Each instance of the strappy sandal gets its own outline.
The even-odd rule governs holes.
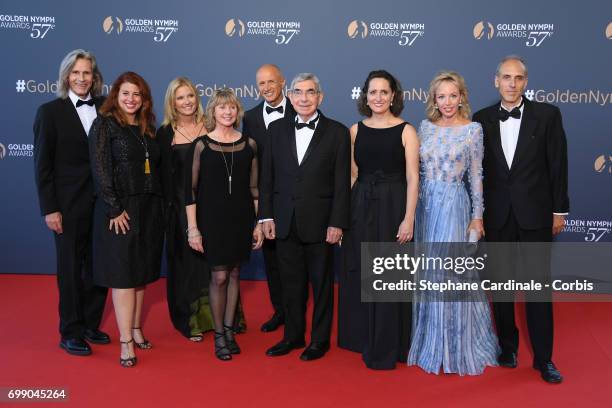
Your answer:
[[[231,354],[240,354],[241,350],[236,341],[235,342],[233,327],[231,326],[224,325],[224,332],[226,343],[228,349]]]
[[[120,356],[120,363],[121,367],[128,368],[130,368],[135,366],[137,362],[137,358],[136,356],[132,357],[125,358],[125,359]],[[135,343],[134,342],[133,338],[128,341],[120,341],[121,344],[125,344],[126,346],[131,343]]]
[[[203,334],[195,334],[197,335],[192,335],[187,339],[192,342],[198,343],[203,341]]]
[[[215,331],[214,336],[215,356],[220,360],[224,361],[228,361],[232,359],[231,353],[227,346],[225,334],[223,332],[219,333],[220,332]]]
[[[132,330],[140,330],[143,338],[143,342],[139,343],[134,341],[135,345],[140,349],[150,349],[152,348],[152,344],[145,338],[141,328],[139,327],[133,327]]]

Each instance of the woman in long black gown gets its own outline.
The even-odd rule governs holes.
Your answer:
[[[187,233],[189,245],[196,251],[203,253],[211,269],[211,278],[209,290],[210,302],[215,330],[215,355],[221,360],[231,360],[233,355],[241,352],[235,340],[232,327],[239,298],[239,273],[241,264],[249,260],[251,249],[258,249],[264,241],[261,226],[255,222],[258,195],[257,180],[257,146],[254,140],[246,137],[236,130],[243,113],[242,105],[231,89],[224,88],[216,91],[206,104],[205,119],[208,134],[197,139],[192,145],[190,152],[190,171],[187,176],[185,204],[187,213]]]
[[[359,112],[368,118],[350,127],[352,152],[351,175],[352,186],[351,199],[351,226],[344,234],[343,247],[343,268],[339,277],[338,346],[361,353],[367,367],[374,369],[392,369],[398,361],[405,362],[410,341],[411,303],[361,303],[360,246],[362,242],[407,242],[412,239],[418,188],[418,153],[419,145],[415,129],[399,117],[403,107],[401,84],[390,74],[383,70],[370,72],[365,82],[358,104]]]
[[[203,255],[190,248],[187,239],[187,222],[185,208],[185,187],[186,171],[191,172],[189,152],[192,142],[206,133],[203,108],[195,86],[188,78],[178,77],[169,83],[166,93],[164,107],[164,121],[156,133],[161,149],[164,164],[163,173],[163,180],[166,202],[166,250],[168,270],[167,281],[167,299],[171,321],[176,329],[193,343],[202,341],[204,333],[214,329],[209,302],[209,294],[210,268]],[[237,317],[237,331],[242,331],[246,328],[239,303]]]

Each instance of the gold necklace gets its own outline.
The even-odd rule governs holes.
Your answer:
[[[130,124],[127,127],[131,134],[134,135],[143,147],[145,151],[145,155],[144,172],[145,174],[149,174],[151,173],[150,168],[149,156],[148,145],[146,141],[146,136],[139,137],[132,129]]]

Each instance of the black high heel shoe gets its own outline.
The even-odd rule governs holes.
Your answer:
[[[140,330],[143,338],[143,342],[139,343],[134,341],[135,345],[140,349],[150,349],[152,348],[152,344],[145,338],[141,328],[139,327],[133,327],[132,330]]]
[[[224,334],[226,342],[226,344],[228,349],[231,354],[240,354],[241,350],[236,341],[235,342],[233,327],[231,326],[224,325]]]
[[[224,361],[228,361],[232,359],[231,353],[227,346],[226,342],[226,338],[224,333],[215,331],[214,336],[215,356],[220,360]]]
[[[132,357],[125,358],[125,359],[120,356],[120,363],[121,367],[128,368],[130,368],[135,366],[137,362],[137,358],[136,356]],[[135,343],[134,342],[133,338],[128,341],[120,341],[121,344],[125,344],[126,346],[131,343]]]

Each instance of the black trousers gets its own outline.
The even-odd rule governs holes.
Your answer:
[[[529,301],[530,297],[527,293],[525,303],[528,331],[534,354],[534,360],[538,362],[544,362],[552,359],[553,341],[553,309],[551,301],[542,301],[542,292],[537,302]],[[485,224],[486,238],[487,242],[517,242],[521,243],[534,242],[552,242],[552,227],[532,230],[521,229],[511,208],[507,221],[501,229],[488,228]],[[519,343],[518,330],[515,323],[515,308],[513,293],[511,299],[501,302],[493,302],[493,309],[497,332],[502,350],[508,352],[517,352]],[[538,265],[529,265],[526,269],[537,272],[538,280],[542,281],[545,277],[550,275],[550,253],[536,255]],[[498,275],[512,278],[517,275],[516,264],[512,262],[503,262],[503,265],[495,265],[496,268],[504,268],[508,269]],[[535,248],[525,245],[520,248],[532,252]],[[540,247],[534,250],[546,250]],[[505,256],[506,260],[513,257]],[[549,297],[548,292],[544,296]],[[548,263],[544,260],[548,259]]]
[[[329,342],[333,315],[333,246],[325,242],[307,243],[301,241],[294,218],[291,224],[290,232],[286,239],[277,239],[277,256],[281,282],[285,315],[285,322],[284,341],[303,341],[306,325],[305,317],[308,295],[308,282],[312,285],[314,307],[312,321],[311,342]]]
[[[107,294],[107,289],[93,285],[92,276],[91,242],[92,224],[91,218],[73,219],[66,217],[62,218],[63,234],[54,234],[55,238],[57,269],[57,281],[59,292],[59,315],[60,319],[59,330],[62,338],[81,338],[85,329],[97,329],[101,321]]]
[[[264,240],[262,249],[270,298],[275,314],[283,316],[284,312],[281,281],[277,258],[276,241],[274,240]]]

